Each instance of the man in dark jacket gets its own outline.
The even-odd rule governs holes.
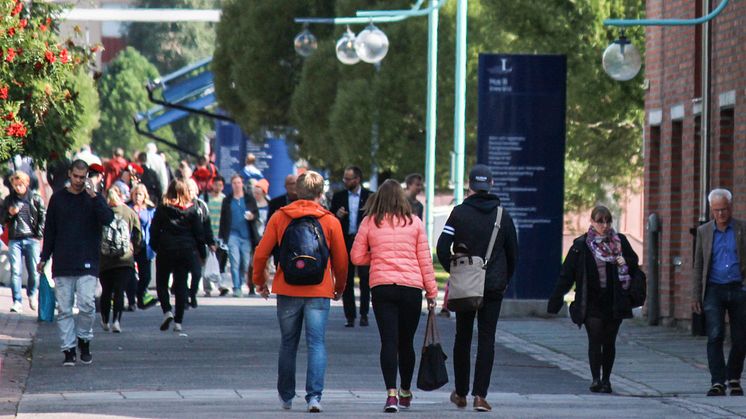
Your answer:
[[[296,185],[297,176],[293,174],[288,174],[285,179],[285,184],[286,194],[279,196],[274,198],[269,201],[268,207],[267,224],[271,217],[274,212],[296,200],[297,200]]]
[[[243,180],[240,175],[234,174],[231,179],[232,193],[224,198],[221,210],[219,233],[219,238],[228,245],[230,266],[233,285],[233,297],[241,297],[243,280],[246,276],[252,252],[261,239],[256,222],[259,216],[259,212],[256,201],[252,193],[248,193],[244,188]],[[254,295],[254,290],[249,291]]]
[[[351,166],[344,170],[343,180],[345,185],[345,190],[333,194],[330,211],[337,216],[342,226],[347,247],[349,253],[356,236],[358,228],[364,216],[363,208],[371,192],[362,186],[362,172],[359,167]],[[354,321],[356,317],[356,305],[354,289],[355,266],[350,259],[348,265],[347,282],[343,297],[344,312],[347,320],[346,327],[354,327]],[[357,269],[360,280],[360,326],[368,326],[368,316],[370,301],[369,266],[358,266]]]
[[[147,153],[142,152],[137,155],[138,164],[142,167],[143,171],[140,175],[140,183],[145,184],[150,199],[156,207],[160,203],[163,193],[160,180],[158,176],[154,170],[148,166]]]
[[[469,389],[470,367],[470,351],[472,338],[473,324],[476,316],[478,325],[478,343],[472,395],[474,396],[474,409],[480,411],[490,411],[491,407],[486,400],[494,358],[495,332],[504,293],[516,268],[518,254],[517,237],[513,220],[508,212],[503,210],[498,234],[486,267],[486,271],[483,304],[477,311],[456,313],[457,327],[453,353],[455,380],[455,389],[451,395],[451,401],[461,408],[466,407],[466,399]],[[483,165],[476,165],[469,173],[469,195],[462,204],[455,207],[448,218],[437,244],[437,254],[439,261],[445,270],[449,272],[452,253],[451,248],[452,244],[470,255],[485,258],[489,243],[496,220],[500,201],[497,196],[489,193],[492,186],[492,177],[490,168]]]
[[[22,295],[21,291],[22,279],[22,259],[25,260],[28,274],[28,280],[26,292],[31,310],[36,310],[35,298],[38,285],[38,274],[35,268],[39,261],[40,247],[40,240],[43,234],[46,212],[45,205],[39,193],[30,189],[30,178],[27,173],[19,170],[12,175],[10,181],[12,187],[9,195],[5,198],[0,223],[4,225],[7,223],[8,233],[8,252],[10,264],[13,304],[11,308],[11,312],[22,312]]]
[[[49,202],[43,238],[43,248],[37,270],[41,274],[49,258],[53,257],[52,274],[55,281],[55,293],[58,306],[57,322],[62,342],[61,348],[65,355],[64,366],[74,366],[76,361],[76,336],[81,362],[89,365],[92,361],[90,347],[95,319],[94,296],[98,279],[102,226],[111,223],[115,216],[101,194],[94,191],[93,186],[88,176],[88,165],[81,159],[73,162],[68,173],[70,185],[66,188],[54,193]],[[79,309],[77,328],[72,310],[75,300]]]

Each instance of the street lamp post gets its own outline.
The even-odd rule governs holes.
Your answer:
[[[425,0],[418,0],[411,10],[392,10],[358,11],[355,17],[329,18],[296,18],[294,22],[306,24],[312,23],[342,25],[373,23],[388,23],[399,22],[415,16],[428,16],[427,93],[426,128],[425,194],[426,198],[425,211],[425,221],[429,244],[433,247],[433,210],[434,206],[436,131],[437,127],[437,55],[438,43],[437,39],[439,12],[446,0],[431,0],[428,8],[420,9]],[[349,29],[337,43],[337,57],[343,64],[355,64],[361,58],[353,56],[350,50],[350,42],[354,43],[354,35]],[[372,147],[374,151],[377,147],[377,127],[374,123],[372,130]]]
[[[455,88],[454,141],[455,166],[454,181],[454,204],[459,205],[463,200],[464,185],[465,145],[465,129],[466,75],[467,47],[467,0],[457,0],[456,49]]]

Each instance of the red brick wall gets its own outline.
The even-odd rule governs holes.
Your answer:
[[[696,27],[647,27],[646,34],[645,77],[649,80],[649,89],[646,93],[645,164],[645,206],[647,215],[654,212],[660,216],[662,223],[660,263],[660,298],[661,316],[669,323],[690,318],[691,283],[694,239],[689,230],[698,225],[699,212],[700,158],[699,117],[694,114],[694,99],[701,97],[697,80],[699,71]],[[746,219],[746,110],[746,1],[732,1],[719,17],[712,21],[710,149],[710,187],[728,187],[734,192],[734,216]],[[647,5],[647,18],[692,18],[699,15],[697,1],[685,0],[648,0]],[[719,95],[735,90],[735,107],[720,109]],[[672,121],[671,109],[683,104],[684,112],[683,118]],[[663,113],[660,126],[650,126],[650,115],[656,111]],[[681,266],[674,266],[674,260],[680,258]],[[719,0],[713,0],[714,8]]]

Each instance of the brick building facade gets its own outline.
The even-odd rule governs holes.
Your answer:
[[[702,26],[648,27],[646,31],[645,73],[647,89],[645,100],[645,211],[647,215],[657,213],[662,221],[659,274],[660,315],[664,324],[687,324],[690,313],[694,237],[689,230],[699,225],[700,205],[700,131],[702,84],[700,63]],[[711,22],[710,155],[710,188],[723,187],[734,192],[734,218],[746,218],[746,1],[731,1],[727,8]],[[693,18],[701,16],[701,0],[648,0],[647,18]],[[712,8],[720,2],[712,0]]]

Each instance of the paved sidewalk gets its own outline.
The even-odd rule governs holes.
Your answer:
[[[37,328],[36,312],[30,310],[24,294],[24,312],[20,314],[10,312],[12,301],[11,290],[7,287],[0,287],[0,418],[15,417],[17,406],[24,390],[30,367],[32,342]]]
[[[274,302],[255,298],[201,298],[199,308],[186,313],[184,333],[161,332],[156,329],[161,317],[159,308],[124,315],[123,334],[103,333],[97,325],[93,348],[94,364],[63,368],[54,324],[40,324],[34,341],[33,366],[24,387],[25,375],[17,388],[25,390],[18,408],[18,418],[117,418],[268,417],[290,417],[305,413],[303,398],[296,397],[292,411],[280,411],[275,388],[278,335]],[[494,416],[517,418],[631,418],[746,417],[746,397],[707,398],[703,395],[709,385],[704,338],[694,338],[679,330],[624,321],[617,344],[617,361],[612,382],[616,395],[590,394],[587,389],[590,379],[587,364],[586,335],[566,318],[501,320],[498,325],[496,355],[489,396]],[[378,361],[378,333],[373,317],[369,328],[346,329],[340,303],[333,303],[327,335],[329,360],[324,397],[325,417],[380,417],[383,398],[382,382]],[[462,417],[466,413],[447,402],[452,383],[436,392],[416,391],[412,409],[401,413],[413,417]],[[439,328],[446,353],[451,357],[455,321],[439,318]],[[302,395],[305,371],[305,346],[302,339],[299,353],[297,388]],[[36,327],[35,317],[25,315],[10,320],[33,327],[26,336],[33,334]],[[424,316],[416,338],[419,347],[424,329]],[[452,362],[448,360],[449,376],[453,380]],[[0,321],[10,318],[1,312]]]
[[[617,394],[638,397],[659,397],[667,403],[683,406],[707,416],[723,417],[746,416],[746,397],[705,397],[710,385],[710,377],[707,365],[705,337],[694,337],[681,330],[672,328],[648,326],[639,320],[624,320],[617,342],[617,350],[612,385]],[[547,362],[590,382],[591,378],[587,361],[587,339],[585,330],[579,330],[568,318],[532,319],[501,320],[498,327],[497,342],[509,348],[528,355],[537,360]]]

